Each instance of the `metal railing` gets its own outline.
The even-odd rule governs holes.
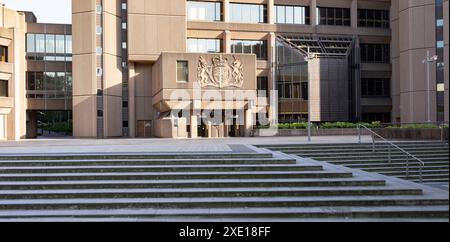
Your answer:
[[[379,138],[388,144],[389,144],[388,149],[388,161],[391,165],[392,161],[391,147],[393,147],[399,150],[405,154],[406,156],[406,178],[410,177],[409,176],[409,164],[410,158],[411,158],[419,163],[419,174],[421,184],[423,181],[423,169],[425,165],[425,163],[420,159],[410,153],[409,152],[383,137],[369,128],[359,123],[358,128],[358,141],[361,145],[362,141],[362,137],[361,128],[365,129],[366,130],[371,134],[372,140],[372,152],[376,152],[376,142],[375,137]]]

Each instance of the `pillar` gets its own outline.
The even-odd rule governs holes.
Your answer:
[[[227,31],[224,31],[223,36],[223,46],[222,46],[224,54],[225,53],[231,53],[231,32],[229,30],[225,30]]]
[[[311,0],[310,9],[310,15],[311,17],[310,24],[314,26],[317,25],[317,10],[316,12],[317,5],[317,1],[315,0]]]
[[[267,3],[268,20],[269,25],[270,24],[274,24],[275,16],[275,7],[274,0],[268,0]]]
[[[352,0],[351,7],[351,25],[352,28],[357,28],[358,26],[358,0]]]
[[[253,127],[253,111],[252,109],[248,109],[246,110],[245,111],[245,136],[247,137],[251,136],[251,134]]]
[[[135,138],[136,136],[136,113],[135,115],[136,109],[135,93],[136,77],[135,68],[134,63],[129,63],[129,70],[130,74],[128,91],[129,95],[128,106],[129,112],[128,116],[129,124],[129,137],[131,138]]]
[[[198,117],[195,112],[194,110],[193,113],[190,118],[190,129],[191,137],[189,138],[194,138],[192,139],[198,138]]]
[[[223,0],[223,21],[226,22],[230,22],[230,15],[229,11],[230,7],[229,8],[230,4],[229,6],[230,1],[228,0]]]
[[[6,129],[7,131],[6,126],[6,115],[0,114],[0,140],[6,140]]]

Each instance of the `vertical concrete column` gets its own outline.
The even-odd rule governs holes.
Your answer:
[[[274,0],[268,0],[267,3],[268,20],[269,25],[270,24],[274,24],[275,16],[275,5]]]
[[[275,33],[271,32],[268,37],[269,52],[268,56],[270,61],[270,69],[268,77],[269,93],[269,98],[268,102],[270,103],[269,111],[268,109],[269,115],[269,119],[271,123],[277,120],[277,107],[278,103],[276,101],[275,95],[277,95],[276,74],[276,65],[275,67],[276,59],[276,37]]]
[[[223,5],[222,3],[223,12],[222,10],[223,16],[223,21],[226,22],[230,22],[230,4],[229,6],[230,1],[228,0],[223,0]]]
[[[193,110],[190,119],[190,128],[191,138],[196,139],[194,138],[198,138],[198,117],[195,110]]]
[[[253,112],[252,108],[250,108],[245,110],[245,136],[248,137],[250,136],[253,128]]]
[[[351,27],[353,28],[357,28],[358,22],[358,0],[352,0],[351,7]]]
[[[223,46],[222,46],[224,54],[225,53],[231,53],[231,32],[227,30],[223,32]]]
[[[129,96],[129,103],[128,108],[129,106],[129,112],[128,116],[129,120],[129,134],[130,138],[135,138],[136,136],[136,119],[135,121],[136,113],[136,100],[135,96],[136,76],[135,67],[134,63],[129,63],[129,86],[128,90]]]
[[[0,114],[0,140],[6,140],[6,115]]]
[[[212,138],[212,125],[210,121],[208,121],[206,125],[207,126],[208,138]]]
[[[317,5],[317,1],[315,0],[311,0],[310,9],[310,14],[311,18],[310,22],[313,26],[317,25],[317,20],[316,22],[317,16],[317,10],[316,12]]]

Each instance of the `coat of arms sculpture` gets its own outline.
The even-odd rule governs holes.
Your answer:
[[[199,57],[198,66],[198,81],[201,87],[214,87],[221,88],[232,87],[241,88],[243,84],[244,80],[243,69],[243,65],[241,61],[234,56],[233,57],[234,61],[230,64],[228,59],[223,57],[222,55],[212,57],[211,64],[208,63],[206,59],[202,56]]]

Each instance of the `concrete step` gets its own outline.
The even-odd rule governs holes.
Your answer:
[[[422,171],[423,175],[447,175],[448,178],[448,170],[424,170]],[[381,172],[381,174],[386,175],[393,176],[397,176],[395,177],[406,175],[406,170],[401,170],[403,171],[391,171]],[[409,175],[419,175],[419,170],[410,170],[409,173]]]
[[[196,179],[174,180],[104,180],[98,181],[94,180],[90,181],[42,181],[20,182],[0,182],[0,190],[28,190],[71,189],[126,189],[149,188],[206,188],[261,187],[329,187],[356,186],[360,187],[369,186],[385,186],[385,180],[350,178],[314,178],[312,179],[225,179],[206,179],[200,180]]]
[[[47,181],[80,180],[117,180],[126,179],[130,180],[169,179],[228,179],[232,178],[237,179],[277,178],[348,178],[352,177],[352,173],[344,172],[322,171],[255,171],[251,172],[120,172],[108,173],[104,172],[100,173],[46,173],[20,174],[0,174],[0,181]]]
[[[447,205],[447,209],[442,211],[448,211],[448,199],[427,199],[420,196],[405,196],[401,195],[388,197],[378,196],[343,196],[321,197],[237,197],[175,198],[127,198],[101,199],[97,198],[93,199],[24,199],[0,200],[0,210],[17,210],[28,209],[33,210],[50,209],[54,210],[63,209],[116,209],[139,208],[143,209],[158,208],[188,208],[192,209],[213,208],[238,208],[261,207],[328,207],[371,206],[375,207],[398,206],[438,206]]]
[[[398,166],[394,167],[392,166],[380,168],[380,167],[373,168],[363,167],[351,167],[353,168],[357,168],[362,169],[366,171],[379,173],[388,172],[405,171],[407,166],[403,165],[402,166]],[[449,166],[424,166],[422,170],[423,172],[428,171],[436,171],[436,170],[444,172],[446,171],[448,174],[449,170]],[[409,168],[410,171],[416,171],[420,170],[420,166],[415,165],[413,166],[410,165]]]
[[[304,153],[294,152],[284,152],[282,153],[294,154],[298,156],[307,157],[329,157],[333,158],[350,157],[387,157],[389,156],[389,152],[382,152],[378,151],[374,152],[355,153],[351,152],[339,153],[333,152],[335,153],[326,153],[323,151],[321,152],[308,154]],[[431,151],[429,152],[416,152],[410,153],[413,155],[419,157],[447,157],[447,159],[449,155],[448,151]],[[391,157],[405,157],[406,153],[400,151],[396,152],[391,152]]]
[[[406,159],[404,158],[402,159],[391,159],[391,164],[390,162],[389,164],[387,159],[382,159],[360,160],[339,160],[331,161],[329,162],[335,164],[340,165],[344,165],[350,167],[353,165],[366,166],[380,166],[399,165],[406,164]],[[448,160],[444,160],[440,158],[433,158],[435,159],[429,158],[431,159],[420,159],[424,161],[426,166],[431,165],[431,166],[438,165],[448,165],[449,161]]]
[[[425,172],[422,176],[424,181],[430,182],[434,180],[439,180],[444,181],[449,179],[449,174],[425,174]],[[399,174],[386,174],[384,175],[394,176],[402,179],[418,181],[420,180],[420,176],[417,174],[411,174],[411,172],[409,176],[405,176],[407,175],[403,173]]]
[[[323,149],[319,148],[315,149],[304,149],[300,147],[286,147],[273,149],[275,150],[283,152],[299,152],[307,154],[308,153],[318,153],[326,151],[327,153],[331,153],[333,152],[337,153],[346,152],[353,152],[357,153],[362,152],[372,152],[373,148],[370,146],[366,147],[342,148],[327,149]],[[443,151],[447,150],[448,152],[448,146],[444,146],[440,147],[432,146],[434,147],[421,147],[413,148],[407,147],[409,148],[402,148],[405,150],[409,152],[416,152],[439,151]],[[390,148],[392,152],[398,151],[400,150],[394,147],[377,147],[376,147],[375,151],[379,152],[383,151],[384,152],[388,152]]]
[[[318,160],[325,160],[329,161],[338,160],[361,160],[366,159],[370,160],[377,159],[381,159],[388,160],[388,155],[386,154],[381,155],[377,154],[359,155],[355,154],[351,155],[351,154],[344,156],[337,156],[339,155],[331,156],[324,156],[320,154],[315,155],[311,155],[293,154],[302,157],[309,157]],[[426,155],[415,155],[417,158],[425,160],[431,158],[443,160],[449,160],[448,155],[438,154],[428,154]],[[391,155],[392,160],[393,159],[406,159],[406,154],[401,154],[403,155]]]
[[[355,143],[347,143],[325,144],[291,144],[269,145],[259,145],[257,146],[270,149],[291,148],[299,148],[307,150],[308,149],[321,149],[325,150],[330,149],[354,149],[354,148],[358,149],[362,147],[367,148],[371,148],[373,144],[371,143],[361,143],[363,144]],[[419,142],[401,143],[395,142],[393,143],[403,148],[412,148],[435,147],[439,147],[444,148],[450,145],[446,142],[427,142],[423,143]],[[376,147],[388,147],[392,145],[380,141],[375,142]]]
[[[294,164],[297,162],[293,159],[279,158],[260,158],[256,157],[254,158],[220,158],[214,159],[210,158],[184,159],[179,158],[175,159],[156,159],[151,158],[143,159],[97,159],[75,160],[68,159],[64,160],[47,160],[43,159],[35,161],[31,160],[8,160],[0,161],[0,167],[17,166],[94,166],[104,166],[127,165],[129,166],[134,165],[153,165],[157,166],[168,165],[241,165],[276,164]]]
[[[135,165],[131,166],[127,165],[105,166],[56,166],[48,167],[44,166],[14,167],[0,167],[0,174],[25,173],[63,173],[104,172],[210,172],[215,171],[219,172],[230,171],[316,171],[323,170],[322,166],[310,165],[279,165],[274,165],[177,165],[158,166],[142,165],[141,166]]]
[[[150,153],[146,154],[126,153],[117,153],[113,154],[109,153],[101,154],[28,154],[23,154],[19,155],[11,154],[12,155],[5,154],[0,157],[0,160],[31,160],[35,161],[40,160],[67,160],[108,159],[122,159],[126,160],[131,159],[206,159],[210,158],[214,159],[231,158],[272,158],[272,153],[231,153],[233,152],[225,153],[205,153],[199,152],[197,153],[176,153],[172,154],[166,153]]]
[[[403,206],[367,207],[362,206],[358,207],[318,207],[314,208],[308,207],[279,208],[275,207],[268,209],[264,207],[260,208],[236,208],[226,209],[222,208],[194,209],[126,209],[104,210],[18,210],[0,211],[0,218],[5,221],[9,221],[17,219],[51,219],[48,221],[53,221],[56,219],[84,219],[81,221],[91,221],[109,219],[115,219],[115,221],[130,221],[130,219],[160,219],[163,221],[170,221],[170,219],[176,219],[173,221],[198,221],[202,219],[211,219],[208,221],[256,221],[252,219],[268,221],[271,219],[279,219],[283,221],[296,218],[306,218],[308,222],[312,219],[333,219],[333,221],[349,221],[352,219],[378,219],[392,219],[406,221],[423,221],[423,219],[430,219],[427,221],[437,221],[448,220],[448,206]]]
[[[170,198],[193,197],[276,197],[335,196],[377,196],[400,195],[422,195],[422,190],[418,189],[399,187],[382,187],[377,186],[373,187],[306,187],[302,188],[288,187],[263,187],[257,188],[253,187],[247,188],[195,188],[173,189],[78,189],[56,190],[0,190],[0,200],[15,199],[69,199],[92,198]]]

